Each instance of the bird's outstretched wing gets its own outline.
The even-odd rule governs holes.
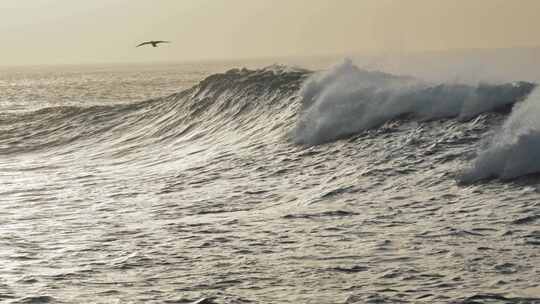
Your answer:
[[[149,41],[141,43],[140,44],[135,47],[139,47],[145,45],[151,44],[151,42]]]
[[[171,41],[155,41],[156,44],[163,43],[171,43]]]

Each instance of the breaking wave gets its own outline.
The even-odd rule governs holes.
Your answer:
[[[380,125],[390,120],[404,116],[408,116],[421,120],[429,120],[455,117],[461,120],[469,119],[481,113],[500,110],[521,100],[532,90],[534,84],[522,82],[500,85],[490,85],[486,84],[475,86],[456,84],[432,84],[409,77],[399,77],[383,73],[362,70],[353,65],[350,60],[328,71],[314,75],[307,80],[300,91],[303,101],[303,109],[292,135],[293,140],[297,143],[313,145],[331,141]]]
[[[492,137],[490,141],[479,153],[477,157],[469,168],[462,173],[459,180],[463,182],[472,182],[483,179],[492,178],[510,179],[529,174],[540,172],[540,161],[537,156],[540,155],[540,120],[537,119],[540,115],[540,90],[534,90],[534,92],[522,103],[515,106],[512,112],[500,130]]]
[[[362,70],[347,60],[330,70],[317,72],[277,65],[258,70],[234,69],[225,73],[212,75],[190,89],[165,97],[132,104],[109,106],[44,108],[38,111],[0,116],[0,154],[24,153],[38,151],[53,153],[84,150],[89,156],[99,156],[105,153],[126,154],[137,149],[166,146],[173,149],[195,141],[211,144],[236,143],[247,143],[251,140],[283,140],[287,138],[294,143],[311,146],[330,142],[376,128],[386,123],[403,119],[421,122],[452,118],[462,123],[484,113],[508,113],[517,102],[527,100],[515,108],[500,132],[460,177],[461,182],[473,181],[490,177],[511,178],[540,171],[540,164],[534,157],[540,150],[540,126],[535,116],[539,111],[538,92],[529,96],[536,84],[525,82],[518,82],[496,85],[436,84],[410,77],[393,75],[377,71]]]

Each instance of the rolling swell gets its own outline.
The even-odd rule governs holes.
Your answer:
[[[0,154],[11,154],[40,151],[74,153],[83,149],[87,155],[102,156],[104,152],[120,155],[139,149],[166,145],[173,148],[194,140],[201,140],[212,144],[240,142],[247,143],[250,138],[280,140],[286,135],[293,143],[311,146],[330,142],[366,131],[400,119],[422,121],[453,118],[464,122],[486,112],[508,113],[515,103],[524,100],[533,90],[536,84],[521,82],[494,85],[434,84],[413,78],[359,69],[347,60],[329,70],[317,73],[283,66],[273,66],[258,70],[234,69],[222,74],[211,75],[192,88],[166,97],[125,105],[82,107],[53,107],[25,113],[0,116]],[[513,113],[504,128],[509,130],[502,136],[507,144],[481,152],[478,160],[459,179],[465,182],[491,177],[511,178],[540,170],[538,166],[528,166],[528,156],[519,157],[523,163],[512,167],[527,167],[527,169],[500,169],[507,160],[505,158],[516,145],[536,146],[536,133],[540,127],[528,122],[526,127],[514,127],[523,120],[513,116],[525,116],[535,104],[527,101],[523,107],[522,114]],[[486,166],[492,169],[478,169]]]

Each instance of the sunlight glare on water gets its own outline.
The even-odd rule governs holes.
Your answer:
[[[216,74],[234,66],[228,64],[146,67],[67,67],[51,72],[50,67],[11,71],[0,76],[0,266],[0,300],[9,303],[190,303],[206,297],[208,303],[540,303],[539,284],[540,207],[537,175],[527,175],[508,181],[495,169],[490,179],[464,183],[458,182],[463,170],[470,167],[477,154],[504,124],[514,103],[527,101],[534,84],[480,86],[440,85],[358,69],[349,62],[317,74],[298,68],[278,66]],[[517,140],[535,144],[536,136]],[[481,177],[476,168],[468,173]],[[519,152],[520,144],[509,149]]]

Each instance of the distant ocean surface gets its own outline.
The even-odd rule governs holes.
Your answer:
[[[495,80],[424,77],[417,73],[402,73],[356,61],[331,59],[291,62],[260,61],[141,65],[52,66],[0,68],[0,303],[191,303],[203,299],[200,303],[540,303],[540,92],[531,73],[520,77],[518,68]]]

